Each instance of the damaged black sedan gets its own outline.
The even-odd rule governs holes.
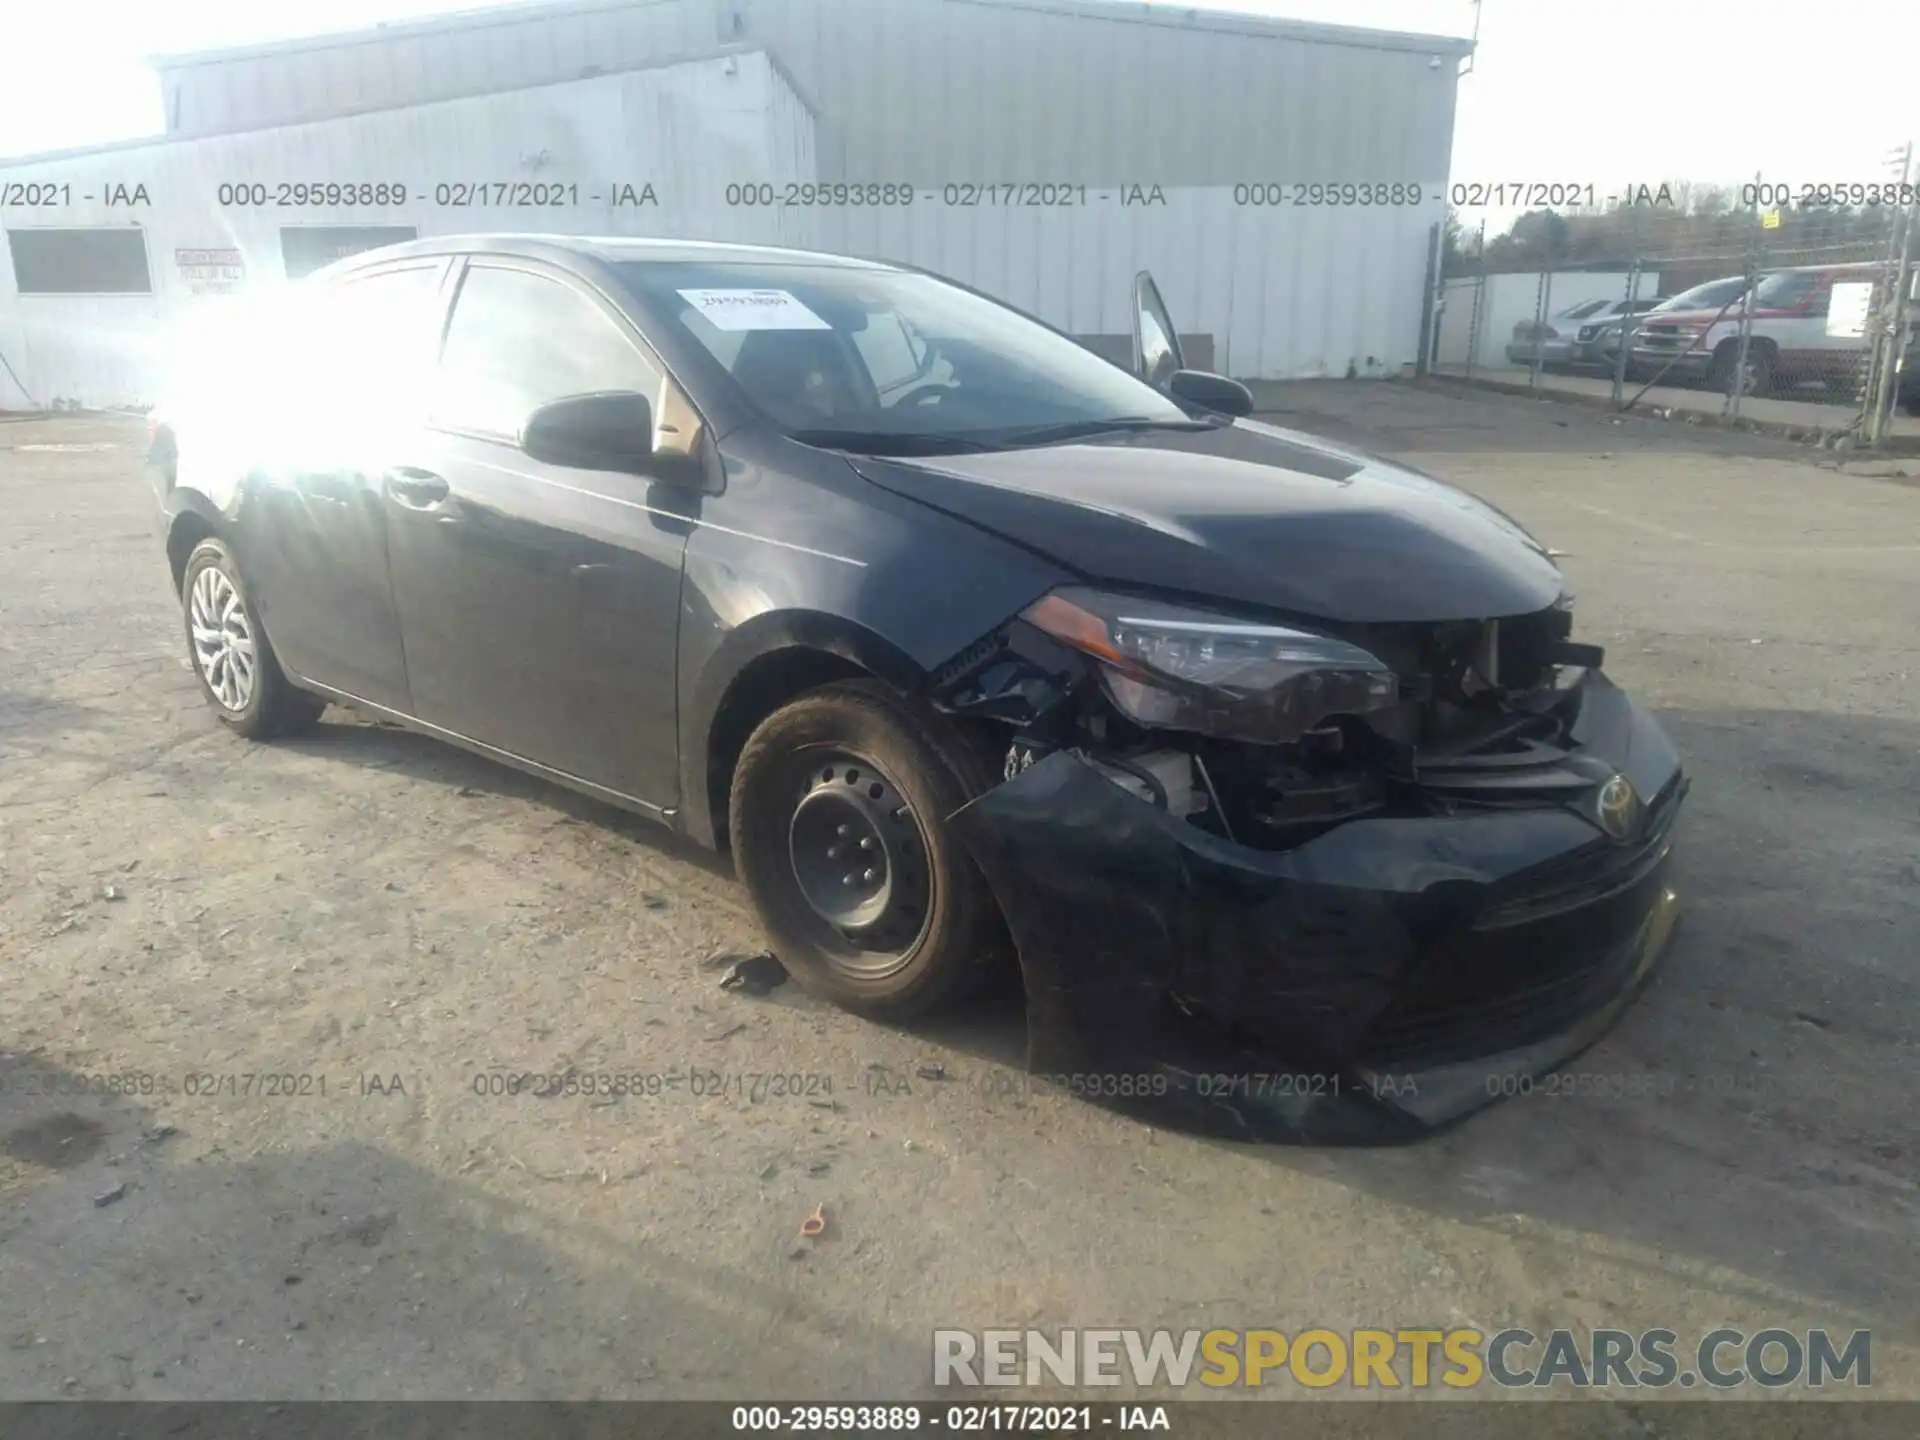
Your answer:
[[[1189,369],[1151,280],[1137,283],[1132,373],[1027,315],[924,272],[825,255],[731,246],[547,237],[424,240],[351,258],[305,281],[156,418],[152,465],[189,652],[216,718],[261,739],[311,726],[329,702],[352,705],[644,814],[731,855],[779,955],[801,983],[864,1015],[902,1020],[955,1002],[1005,955],[1025,976],[1031,1067],[1090,1095],[1171,1107],[1240,1135],[1317,1140],[1402,1139],[1469,1113],[1596,1039],[1651,970],[1675,917],[1668,853],[1687,780],[1655,720],[1606,679],[1547,550],[1497,510],[1430,478],[1249,418],[1250,396],[1233,381]]]

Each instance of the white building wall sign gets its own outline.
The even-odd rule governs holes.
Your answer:
[[[191,295],[234,294],[245,282],[245,257],[238,248],[175,248],[174,254],[181,280]]]

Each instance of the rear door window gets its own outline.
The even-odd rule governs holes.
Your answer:
[[[306,363],[322,371],[322,384],[342,399],[384,410],[417,407],[431,364],[442,262],[354,275],[315,292],[308,300],[312,324],[306,332],[308,347]]]
[[[294,449],[367,438],[387,423],[419,423],[436,339],[443,260],[432,260],[335,278],[321,285],[295,285],[272,299],[234,311],[188,342],[196,363],[183,364],[174,401],[182,413],[216,406],[216,412]]]

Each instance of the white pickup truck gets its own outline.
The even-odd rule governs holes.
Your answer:
[[[1853,393],[1865,374],[1868,342],[1858,336],[1829,334],[1828,322],[1835,285],[1876,281],[1885,274],[1885,266],[1865,264],[1775,271],[1762,277],[1755,288],[1743,394],[1762,395],[1814,383],[1836,393]],[[1724,309],[1658,310],[1637,326],[1629,356],[1635,375],[1650,379],[1664,369],[1666,381],[1707,380],[1716,388],[1731,391],[1738,362],[1741,300]]]

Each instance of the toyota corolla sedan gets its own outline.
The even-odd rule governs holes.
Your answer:
[[[1547,549],[1505,514],[1423,474],[1250,418],[1245,387],[1186,366],[1151,278],[1137,280],[1131,372],[1029,316],[927,272],[827,255],[722,245],[535,237],[424,240],[352,257],[293,287],[160,415],[151,458],[186,643],[215,719],[249,740],[292,734],[342,703],[645,815],[731,857],[779,958],[802,985],[862,1015],[900,1021],[952,1006],[999,961],[1024,976],[1031,1067],[1079,1093],[1176,1114],[1244,1136],[1333,1141],[1409,1138],[1469,1113],[1592,1043],[1648,976],[1676,915],[1668,858],[1687,779],[1655,719],[1607,679]]]

